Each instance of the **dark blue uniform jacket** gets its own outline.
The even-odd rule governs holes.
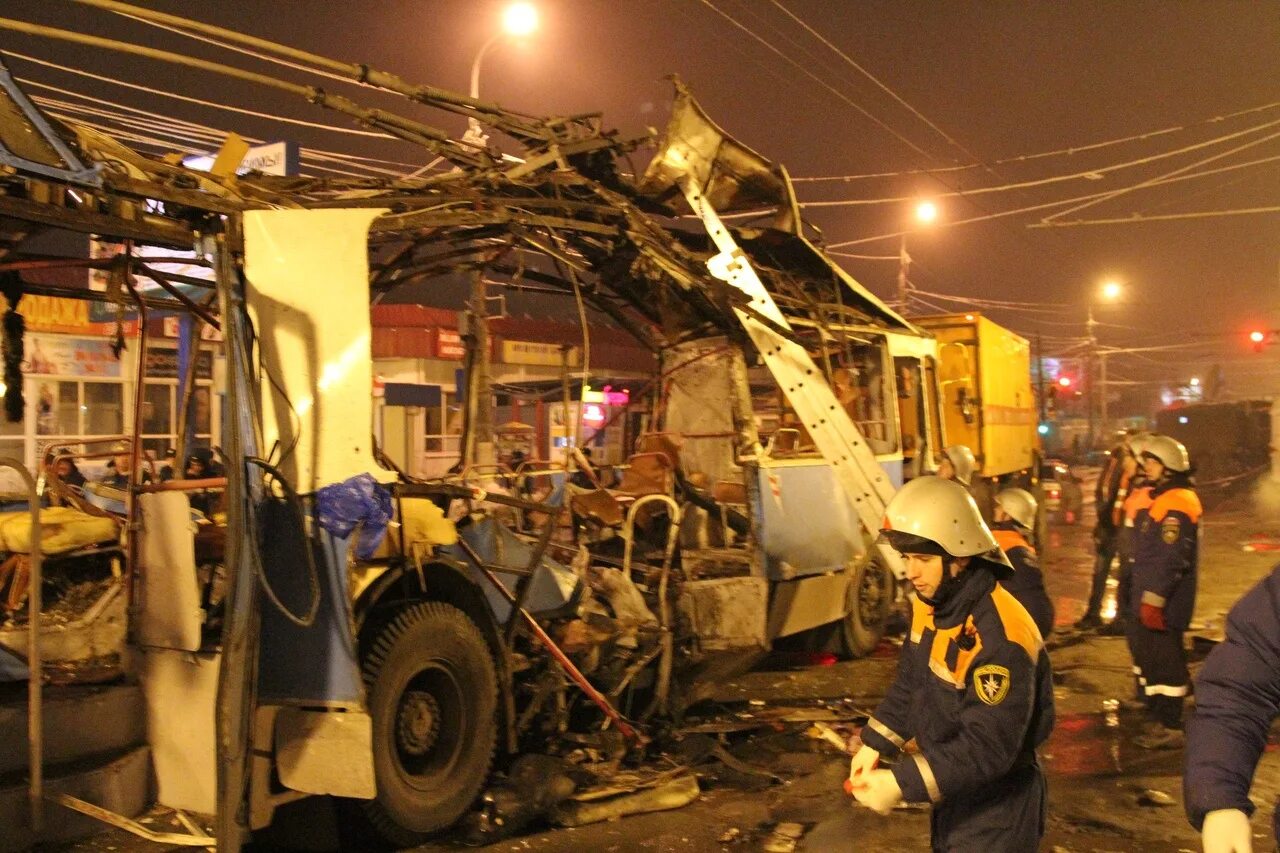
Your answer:
[[[861,734],[864,742],[888,758],[897,754],[908,740],[915,738],[919,753],[901,758],[892,769],[907,802],[933,802],[936,829],[947,835],[941,849],[968,849],[988,838],[998,845],[1011,838],[1028,839],[1032,850],[1042,828],[1044,787],[1034,751],[1051,733],[1054,718],[1051,668],[1039,632],[1025,608],[996,579],[990,564],[977,558],[960,576],[964,584],[935,610],[914,597],[912,625],[900,656],[897,678]]]
[[[1134,560],[1130,603],[1133,617],[1139,618],[1141,603],[1164,607],[1166,625],[1170,630],[1183,631],[1189,625],[1195,601],[1198,557],[1198,529],[1202,511],[1200,502],[1194,491],[1184,485],[1175,482],[1156,485],[1151,492],[1152,503],[1146,514],[1139,516],[1134,539]]]
[[[1198,831],[1207,812],[1223,809],[1238,809],[1250,815],[1255,809],[1248,796],[1252,777],[1265,747],[1272,721],[1280,712],[1280,565],[1236,603],[1227,617],[1226,640],[1210,653],[1195,683],[1196,710],[1189,723],[1185,757],[1184,798],[1188,819]],[[1280,823],[1275,828],[1280,839]]]
[[[998,544],[1013,566],[1013,575],[999,581],[1028,611],[1040,632],[1042,638],[1047,639],[1053,627],[1055,615],[1053,604],[1046,590],[1036,551],[1012,522],[1000,522],[991,525],[991,530]]]

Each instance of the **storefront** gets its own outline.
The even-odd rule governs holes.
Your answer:
[[[26,322],[24,373],[25,415],[19,424],[0,418],[0,454],[21,460],[34,472],[41,454],[50,447],[75,447],[84,442],[128,434],[133,429],[138,345],[136,319],[105,320],[89,301],[30,295],[24,296],[19,306]],[[149,457],[161,461],[166,450],[177,445],[178,399],[178,350],[176,317],[156,317],[151,320],[147,361],[147,379],[142,390],[141,425],[143,447]],[[196,387],[193,393],[192,417],[198,444],[212,445],[220,420],[213,384],[217,360],[216,341],[204,341],[196,361]],[[18,487],[17,478],[9,473],[4,481],[6,490]],[[114,348],[118,332],[123,334],[124,349],[117,354]]]
[[[582,333],[578,326],[547,320],[500,318],[490,321],[494,428],[521,439],[499,441],[499,449],[529,444],[527,459],[560,459],[572,438],[574,413],[581,419],[576,435],[605,465],[620,462],[627,456],[626,435],[631,422],[625,414],[632,393],[646,385],[657,365],[652,355],[617,328],[591,327],[591,375],[609,378],[586,387],[587,399],[582,400]],[[444,473],[459,460],[465,387],[463,373],[464,349],[457,312],[416,305],[375,305],[372,312],[375,383],[375,434],[390,457],[413,475],[431,477]],[[561,389],[567,368],[573,400],[570,417],[566,420]]]

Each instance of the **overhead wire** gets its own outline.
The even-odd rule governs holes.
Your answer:
[[[953,147],[973,159],[980,159],[962,144],[908,102],[864,67],[818,32],[806,22],[800,18],[778,0],[771,0],[772,4],[783,12],[793,21],[803,27],[806,31],[839,56],[847,63],[863,75],[894,100],[931,129]],[[991,168],[983,164],[985,168]]]
[[[67,114],[71,112],[81,116],[88,115],[111,121],[127,129],[153,134],[147,140],[153,143],[165,137],[183,144],[204,144],[204,148],[182,148],[188,154],[209,154],[210,144],[215,148],[227,135],[219,130],[174,119],[172,124],[129,116],[119,112],[52,99],[36,95],[33,101],[51,110],[51,115],[112,133],[111,129]],[[371,177],[370,173],[397,176],[401,173],[357,162],[349,162],[342,154],[299,148],[299,154],[304,161],[330,162],[366,170],[365,172],[355,172],[313,164],[317,168],[337,174],[360,178]],[[242,137],[252,144],[262,141],[252,137]]]
[[[1193,169],[1280,137],[1280,131],[1242,144],[1226,151],[1215,154],[1133,186],[1118,189],[1106,194],[1102,198],[1082,203],[1065,211],[1061,211],[1043,218],[1041,222],[1050,222],[1063,216],[1110,200],[1133,191],[1147,187],[1182,174]]]
[[[355,79],[319,68],[289,61],[280,57],[241,46],[222,39],[217,39],[157,21],[151,20],[121,11],[107,8],[110,13],[153,27],[221,48],[244,54],[263,61],[359,87],[376,88]]]
[[[1099,192],[1052,201],[956,220],[949,220],[934,227],[947,228],[970,224],[1039,211],[1092,199],[1100,199],[1105,196],[1114,195],[1115,191],[1101,191]],[[913,233],[913,229],[905,229],[874,236],[826,244],[823,250],[834,256],[844,256],[836,249],[891,239],[895,239]],[[1199,178],[1211,174],[1216,174],[1236,167],[1228,166],[1213,170],[1164,178],[1148,186],[1158,186]],[[1040,221],[1027,226],[1031,228],[1054,227],[1055,223]],[[1265,158],[1265,162],[1270,162],[1272,158]]]
[[[717,7],[711,0],[696,0],[728,21],[731,25],[745,33],[789,64],[814,81],[915,152],[930,161],[937,159],[844,93],[796,61],[767,40],[726,12]]]
[[[1036,224],[1029,227],[1046,227],[1055,228],[1098,225],[1133,224],[1148,222],[1198,219],[1280,212],[1280,205],[1259,207],[1148,215],[1134,214],[1124,217],[1067,220],[1060,222],[1055,221],[1042,224]]]
[[[196,128],[215,133],[225,138],[226,132],[220,129],[165,114],[111,101],[106,101],[29,78],[15,77],[17,81],[26,85],[89,101],[91,106],[83,108],[103,109],[103,104],[125,111],[148,117],[166,123]],[[323,155],[363,163],[375,163],[401,167],[403,169],[415,168],[414,164],[361,155],[307,147],[301,147],[301,151],[317,156]],[[376,169],[370,171],[379,171],[391,176],[401,176],[401,171]],[[242,136],[253,143],[262,141],[250,136]]]
[[[970,196],[1038,187],[1075,180],[1096,180],[1102,175],[1117,171],[1138,167],[1212,146],[1280,124],[1280,119],[1169,151],[1119,163],[1078,172],[1010,183],[994,186],[952,191],[934,196],[939,199]],[[801,208],[864,206],[908,202],[914,200],[916,195],[905,196],[835,200],[802,201],[798,203]],[[1269,162],[1278,158],[1268,158],[1263,162]]]
[[[209,108],[242,114],[268,120],[351,135],[397,140],[395,136],[383,132],[362,130],[261,112],[158,89],[63,65],[7,49],[0,49],[0,54],[15,57],[39,65],[91,79],[143,92],[150,95],[175,99]]]
[[[1218,123],[1245,115],[1262,112],[1280,107],[1280,100],[1194,122],[1088,144],[1070,146],[1037,153],[1011,156],[990,161],[991,165],[1003,165],[1018,164],[1045,158],[1074,155],[1080,153],[1153,138]],[[827,182],[847,182],[888,177],[905,177],[926,174],[926,170],[916,169],[883,172],[840,175],[791,177],[792,183]],[[982,162],[932,169],[927,172],[952,172],[978,169],[983,167]]]

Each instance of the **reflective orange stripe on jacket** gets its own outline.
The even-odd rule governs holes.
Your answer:
[[[1187,516],[1193,524],[1197,524],[1203,512],[1202,506],[1196,493],[1190,489],[1184,488],[1174,488],[1160,494],[1152,503],[1149,514],[1152,520],[1157,523],[1161,522],[1169,512],[1174,511],[1180,512]]]
[[[1124,512],[1124,523],[1126,527],[1133,527],[1137,516],[1142,510],[1150,508],[1153,502],[1151,495],[1152,489],[1151,485],[1139,486],[1128,494],[1124,502],[1123,508]]]
[[[1021,533],[1013,530],[1001,529],[993,529],[991,532],[1000,548],[1006,554],[1014,548],[1022,547],[1027,548],[1034,555],[1036,554],[1035,550]]]

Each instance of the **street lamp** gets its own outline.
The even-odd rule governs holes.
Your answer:
[[[911,259],[907,251],[907,234],[904,230],[901,238],[899,261],[900,261],[897,285],[898,302],[905,314],[906,308],[908,285],[908,275]],[[929,199],[918,202],[914,210],[915,221],[921,225],[931,225],[936,221],[939,215],[939,207]]]
[[[1107,404],[1106,353],[1099,353],[1097,346],[1096,331],[1096,323],[1093,312],[1095,299],[1091,297],[1087,303],[1087,315],[1086,324],[1090,358],[1088,394],[1089,422],[1088,434],[1091,448],[1095,440],[1095,404],[1098,411],[1101,428],[1105,431],[1108,419]],[[1104,302],[1116,302],[1123,292],[1122,284],[1114,280],[1107,280],[1099,287],[1098,295]],[[1100,394],[1095,393],[1095,387],[1102,385]]]
[[[468,376],[466,439],[463,449],[464,464],[493,464],[495,457],[492,412],[492,400],[487,288],[484,268],[473,270],[467,340],[472,366]],[[502,15],[502,27],[481,45],[474,58],[470,73],[470,96],[474,101],[479,99],[479,78],[482,59],[502,38],[527,36],[536,30],[538,25],[538,11],[530,2],[515,2],[508,6]],[[488,140],[477,118],[469,117],[467,129],[462,138],[463,142],[483,148]]]
[[[505,37],[521,37],[530,35],[537,29],[539,22],[538,10],[531,2],[516,2],[508,6],[502,14],[502,27],[481,45],[475,56],[471,67],[469,96],[474,100],[479,98],[479,78],[482,60],[492,47]],[[468,120],[468,128],[462,139],[483,146],[487,139],[476,119],[473,117]]]

